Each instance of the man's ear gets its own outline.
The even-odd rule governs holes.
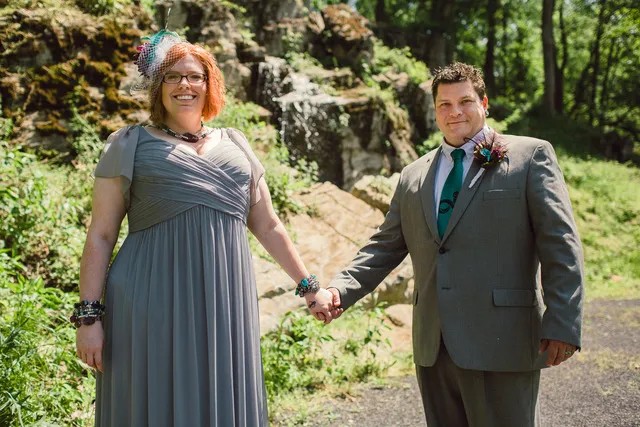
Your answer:
[[[486,95],[485,95],[482,100],[482,105],[485,110],[487,110],[489,106],[488,101],[488,99]]]

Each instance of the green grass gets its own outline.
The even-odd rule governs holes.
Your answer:
[[[6,251],[0,251],[0,425],[8,427],[34,425],[86,426],[90,424],[93,414],[92,403],[95,380],[76,358],[74,347],[75,334],[74,329],[70,327],[66,315],[71,311],[75,296],[55,288],[45,287],[41,279],[28,279],[23,275],[24,267]]]
[[[385,325],[383,308],[366,309],[359,304],[350,309],[337,321],[326,326],[309,316],[305,308],[285,315],[279,327],[262,337],[262,357],[265,370],[265,378],[269,399],[270,418],[276,425],[295,425],[304,420],[320,409],[314,402],[335,394],[347,394],[356,385],[383,377],[398,360],[389,353],[389,343],[384,338]]]
[[[618,299],[640,298],[640,190],[640,169],[632,164],[622,164],[595,156],[593,141],[599,139],[599,133],[595,130],[565,118],[543,118],[534,114],[518,115],[517,120],[513,121],[505,131],[509,133],[533,136],[550,141],[554,146],[569,189],[575,216],[584,249],[586,277],[586,296],[588,300],[601,298]]]
[[[587,299],[606,298],[622,299],[633,298],[640,298],[640,190],[640,169],[627,165],[593,159],[578,159],[562,155],[559,160],[568,184],[577,222],[584,248],[586,277]]]

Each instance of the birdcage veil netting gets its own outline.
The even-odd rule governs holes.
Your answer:
[[[144,43],[137,47],[138,52],[134,62],[137,66],[140,74],[137,80],[131,87],[131,91],[146,91],[152,93],[156,91],[160,85],[163,74],[185,55],[187,41],[181,38],[177,33],[163,29],[157,33],[143,38]]]

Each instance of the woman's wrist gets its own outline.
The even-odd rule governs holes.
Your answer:
[[[77,328],[78,328],[84,325],[91,325],[101,320],[105,313],[105,306],[98,300],[83,300],[78,303],[74,304],[74,309],[69,321]]]
[[[298,296],[303,297],[307,295],[314,294],[320,289],[320,284],[315,275],[312,274],[307,277],[303,278],[297,285],[295,291],[295,295],[300,295]]]

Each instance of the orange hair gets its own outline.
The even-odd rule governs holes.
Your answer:
[[[207,76],[205,97],[205,101],[202,113],[204,121],[209,120],[217,116],[221,111],[225,104],[225,89],[223,76],[213,56],[208,51],[201,47],[187,42],[181,42],[171,47],[167,53],[166,58],[159,66],[159,72],[155,73],[149,89],[150,120],[156,124],[164,123],[166,110],[162,102],[161,87],[164,74],[168,70],[187,55],[191,55],[201,63]]]

